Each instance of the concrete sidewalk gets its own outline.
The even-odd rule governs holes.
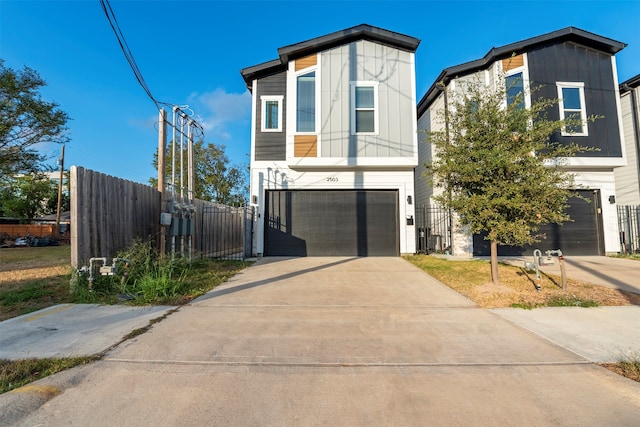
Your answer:
[[[155,426],[196,425],[425,425],[603,425],[636,426],[640,409],[640,385],[590,363],[587,359],[504,319],[501,314],[480,308],[400,258],[299,258],[295,259],[263,259],[234,278],[153,326],[149,332],[127,341],[107,353],[103,360],[55,375],[29,386],[0,396],[0,424],[32,426],[88,425]]]
[[[147,326],[151,320],[162,316],[174,307],[161,306],[149,307],[119,306],[104,306],[93,304],[62,304],[0,322],[0,359],[14,360],[28,358],[42,358],[88,356],[98,354],[110,348],[135,329]]]

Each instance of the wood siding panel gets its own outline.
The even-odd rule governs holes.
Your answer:
[[[317,54],[313,54],[306,57],[300,58],[295,60],[295,71],[299,71],[303,69],[311,67],[317,65]]]
[[[317,157],[317,135],[296,135],[294,138],[294,157]]]
[[[282,72],[277,74],[260,79],[257,83],[257,89],[254,95],[256,98],[255,125],[255,151],[254,156],[255,160],[286,160],[286,72]],[[282,132],[261,132],[262,114],[262,107],[261,96],[270,96],[268,95],[285,96],[281,106],[283,110],[282,119]]]
[[[504,72],[506,72],[516,68],[524,66],[524,56],[522,54],[508,58],[502,60],[502,67]]]
[[[588,116],[596,115],[605,117],[588,124],[589,135],[584,137],[563,137],[558,133],[554,135],[554,139],[567,143],[573,142],[598,149],[598,150],[578,154],[578,157],[622,157],[622,151],[617,113],[616,98],[616,91],[610,55],[568,42],[545,47],[528,52],[529,77],[533,85],[541,88],[532,94],[532,102],[541,97],[553,99],[558,98],[556,82],[584,82],[586,110]],[[549,120],[559,120],[559,110],[556,106],[549,111]]]

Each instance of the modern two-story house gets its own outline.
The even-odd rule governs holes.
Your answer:
[[[617,193],[617,203],[621,205],[631,205],[635,206],[640,205],[640,74],[620,84],[619,88],[620,92],[621,107],[625,146],[627,157],[627,166],[616,168],[615,173]]]
[[[253,96],[252,113],[250,200],[258,212],[254,236],[254,254],[274,256],[349,256],[384,256],[415,252],[414,168],[418,165],[417,141],[415,68],[414,55],[420,41],[412,37],[367,25],[354,27],[280,48],[276,60],[242,69],[241,74]]]
[[[540,97],[558,99],[559,103],[549,113],[549,119],[580,117],[583,125],[557,132],[551,138],[562,143],[573,142],[596,149],[566,160],[566,170],[575,174],[575,191],[585,199],[573,198],[569,200],[568,213],[574,221],[545,227],[546,240],[527,248],[499,247],[499,255],[530,255],[533,249],[561,249],[565,254],[582,255],[613,253],[620,250],[616,212],[616,190],[614,169],[626,165],[615,54],[627,45],[620,42],[571,27],[492,49],[481,59],[445,69],[418,103],[418,129],[436,132],[445,128],[438,112],[448,108],[446,95],[464,90],[465,85],[472,81],[492,87],[498,84],[508,84],[510,91],[524,93],[523,109]],[[456,256],[489,255],[491,245],[480,235],[468,236],[454,219],[450,249]],[[419,147],[419,165],[416,169],[416,202],[418,206],[432,206],[434,190],[423,176],[425,162],[429,162],[435,153],[422,135]],[[603,117],[592,122],[585,120],[592,115]],[[505,103],[518,98],[509,96]]]

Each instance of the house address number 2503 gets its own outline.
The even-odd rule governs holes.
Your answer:
[[[329,182],[338,182],[338,178],[336,177],[326,177],[326,181]]]

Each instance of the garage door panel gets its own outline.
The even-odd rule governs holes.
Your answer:
[[[398,255],[398,198],[397,191],[376,190],[314,191],[267,191],[267,198],[265,224],[265,255],[315,256],[394,256]]]
[[[541,228],[541,232],[546,234],[546,238],[541,242],[526,246],[498,246],[498,256],[509,256],[532,255],[533,249],[540,249],[541,251],[561,249],[564,254],[573,255],[602,255],[602,227],[599,209],[600,205],[600,196],[599,191],[587,190],[580,190],[576,192],[586,199],[570,198],[567,212],[572,220],[559,225],[551,224]],[[484,239],[485,233],[473,236],[474,246],[474,256],[490,256],[490,242]]]

